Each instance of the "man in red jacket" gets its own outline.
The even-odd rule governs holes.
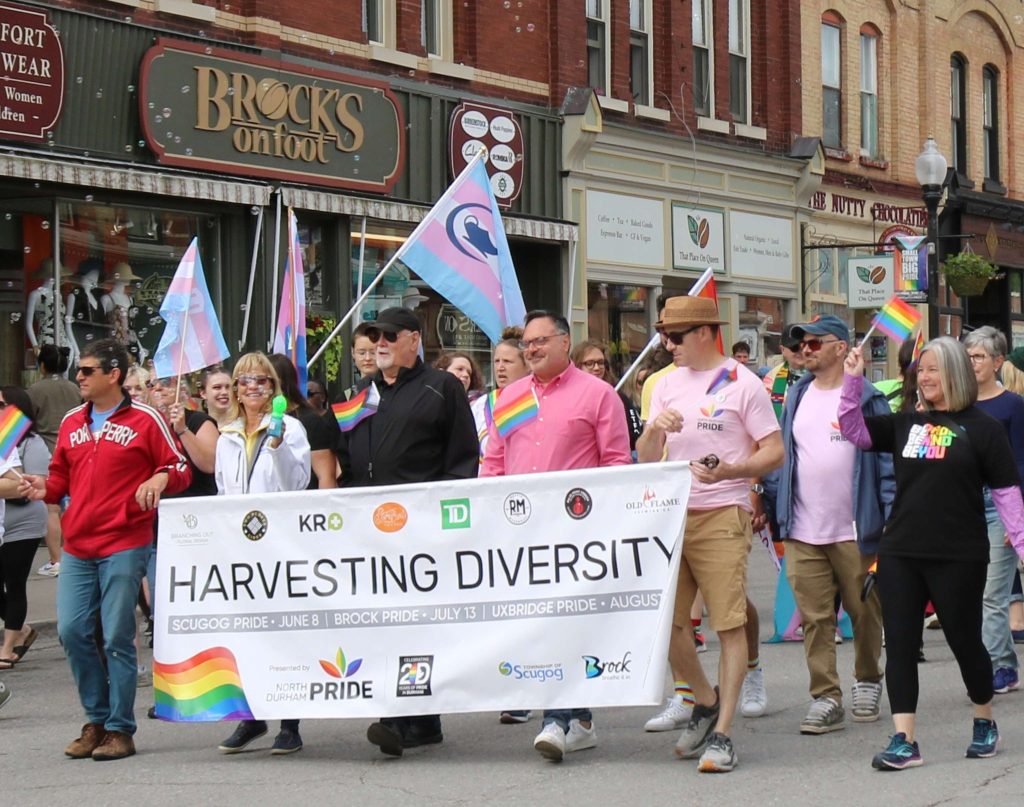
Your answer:
[[[136,724],[133,713],[137,676],[137,660],[135,646],[135,604],[149,555],[159,495],[181,491],[191,482],[191,470],[162,417],[152,408],[132,401],[121,388],[130,361],[126,349],[116,340],[107,339],[86,345],[80,356],[76,378],[85,404],[70,410],[61,424],[48,477],[26,475],[18,492],[23,496],[55,503],[68,494],[72,500],[63,518],[64,554],[58,586],[58,632],[74,676],[87,720],[80,737],[67,746],[66,755],[73,758],[118,759],[133,755]],[[94,637],[97,615],[102,625],[104,658],[100,658]]]

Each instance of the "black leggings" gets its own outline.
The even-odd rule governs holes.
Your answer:
[[[19,631],[23,628],[27,613],[27,595],[26,586],[39,541],[36,539],[11,541],[0,546],[0,601],[0,611],[6,630]]]
[[[957,661],[971,701],[976,704],[986,704],[993,698],[993,682],[991,661],[982,640],[982,601],[987,575],[987,561],[937,561],[886,555],[879,559],[877,577],[880,590],[886,650],[886,679],[891,713],[916,713],[919,692],[918,655],[921,639],[921,616],[928,601],[932,602],[947,641]]]

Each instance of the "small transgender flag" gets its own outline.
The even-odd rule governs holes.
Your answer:
[[[165,321],[165,328],[153,357],[153,363],[158,378],[168,378],[202,369],[221,362],[230,355],[226,345],[205,279],[198,249],[198,240],[194,237],[181,260],[159,309],[160,314]]]
[[[351,431],[357,424],[376,413],[380,400],[379,392],[371,381],[370,385],[347,401],[335,404],[331,407],[339,428],[343,432]]]
[[[9,404],[0,411],[0,459],[6,459],[14,453],[19,442],[30,429],[32,422],[17,406]]]
[[[493,422],[498,433],[502,438],[506,438],[518,429],[538,416],[539,412],[539,403],[535,393],[531,386],[516,398],[507,399],[507,396],[502,397],[493,412]]]
[[[289,234],[288,260],[276,329],[273,351],[288,356],[297,370],[299,389],[305,391],[307,384],[308,372],[308,362],[306,352],[306,308],[304,271],[301,246],[298,236],[297,222],[293,209],[288,208]]]
[[[523,323],[526,311],[501,218],[485,166],[480,159],[474,159],[453,182],[398,251],[397,258],[464,313],[495,343],[500,341],[502,328]]]
[[[921,314],[913,307],[899,297],[894,295],[882,308],[875,317],[872,327],[880,331],[900,343],[907,338],[921,319]]]

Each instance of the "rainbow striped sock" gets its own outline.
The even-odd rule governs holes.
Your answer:
[[[760,666],[759,656],[752,659],[748,659],[747,666],[748,671],[753,671],[758,669]]]
[[[695,698],[692,690],[687,681],[683,680],[678,680],[674,682],[674,692],[675,696],[680,697],[684,704],[691,707],[695,705]]]

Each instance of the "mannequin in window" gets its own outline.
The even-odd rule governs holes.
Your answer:
[[[52,258],[48,258],[43,260],[32,276],[34,280],[41,280],[42,284],[29,293],[26,304],[25,329],[28,340],[37,356],[42,344],[55,344],[55,304],[57,293],[55,283]],[[62,280],[67,278],[64,268],[60,267]]]
[[[109,291],[100,298],[101,305],[108,324],[113,328],[112,336],[126,346],[137,364],[143,364],[149,352],[143,347],[131,321],[135,304],[131,294],[133,288],[132,283],[143,279],[135,274],[131,266],[125,262],[120,262],[113,267],[109,281]]]
[[[97,290],[102,274],[102,260],[98,258],[88,258],[80,263],[77,271],[72,280],[76,285],[67,296],[65,322],[68,345],[71,350],[71,364],[77,364],[81,346],[88,342],[109,335],[110,328],[106,323],[102,306],[98,298]]]

